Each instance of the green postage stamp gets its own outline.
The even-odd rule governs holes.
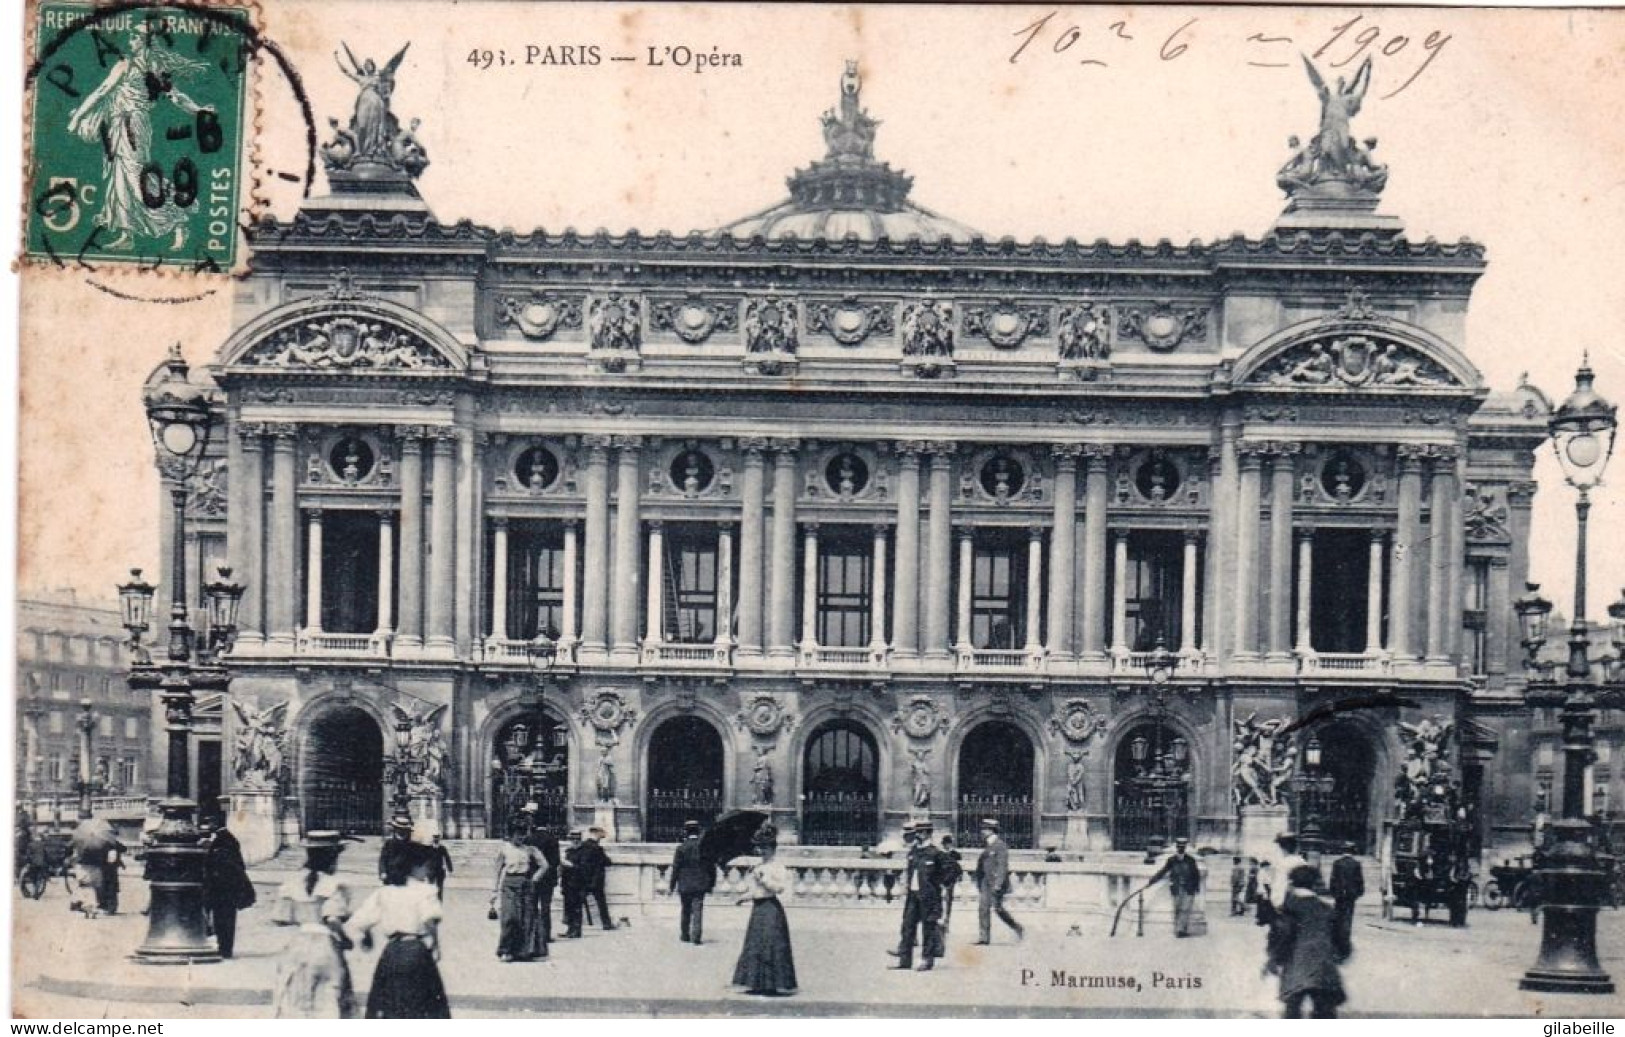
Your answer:
[[[239,211],[242,206],[251,25],[247,6],[131,3],[107,5],[46,0],[35,5],[33,62],[28,73],[32,95],[24,252],[29,257],[60,265],[135,266],[229,273],[239,254]]]

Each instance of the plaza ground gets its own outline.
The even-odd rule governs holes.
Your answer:
[[[580,940],[557,941],[548,962],[502,964],[495,959],[496,926],[486,918],[487,893],[469,879],[449,887],[442,969],[456,1017],[542,1015],[1070,1016],[1074,1015],[1271,1016],[1278,1013],[1274,981],[1261,978],[1262,930],[1210,903],[1207,937],[1178,940],[1161,916],[1150,919],[1141,938],[1128,923],[1111,939],[1109,918],[1098,914],[1029,916],[1027,938],[1019,943],[996,922],[992,947],[975,947],[975,906],[961,895],[949,933],[949,957],[931,973],[888,971],[901,910],[788,908],[801,990],[789,999],[747,997],[729,985],[748,909],[710,902],[704,946],[679,943],[673,909],[616,909],[626,924],[613,932],[589,928]],[[15,901],[13,1014],[38,1018],[154,1017],[159,1018],[268,1017],[275,957],[288,932],[268,922],[275,874],[261,874],[260,905],[240,915],[238,958],[217,964],[165,968],[137,965],[125,957],[145,936],[144,884],[126,880],[125,914],[91,920],[68,911],[66,893],[58,884],[41,901]],[[1625,1014],[1625,995],[1585,997],[1520,992],[1516,981],[1534,959],[1540,931],[1523,913],[1474,911],[1467,930],[1383,920],[1370,902],[1356,922],[1354,959],[1345,967],[1349,1015],[1574,1017]],[[1625,987],[1625,911],[1604,910],[1598,927],[1604,965]],[[377,955],[357,951],[351,957],[356,986],[366,991]],[[366,876],[351,872],[359,894],[365,892]]]

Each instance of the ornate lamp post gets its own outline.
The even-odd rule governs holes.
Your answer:
[[[1332,776],[1321,772],[1322,745],[1317,736],[1311,735],[1300,755],[1301,767],[1291,780],[1297,797],[1299,841],[1301,851],[1306,859],[1318,869],[1323,847],[1321,824],[1322,804],[1325,796],[1330,793],[1335,780]]]
[[[397,711],[395,727],[395,752],[390,764],[394,789],[392,800],[392,813],[397,816],[410,816],[410,785],[413,767],[410,750],[412,726],[412,717],[403,711]]]
[[[1175,670],[1177,659],[1159,635],[1154,649],[1145,656],[1144,667],[1149,683],[1146,689],[1154,719],[1154,746],[1141,735],[1132,740],[1129,747],[1136,771],[1133,781],[1157,807],[1157,829],[1148,848],[1152,851],[1171,842],[1174,835],[1174,800],[1186,787],[1186,764],[1190,747],[1184,738],[1175,736],[1165,747],[1163,740],[1166,720],[1170,712],[1167,697],[1167,685]]]
[[[551,678],[551,672],[557,657],[557,643],[544,631],[539,633],[527,646],[527,656],[532,672],[535,677],[534,696],[534,704],[539,710],[545,698]]]
[[[93,766],[92,732],[96,721],[92,700],[84,698],[79,701],[79,712],[75,722],[78,732],[78,764],[75,782],[78,801],[78,819],[82,821],[93,817],[93,796],[98,791]]]
[[[150,623],[154,588],[132,569],[132,581],[119,587],[124,626],[131,631],[132,666],[128,684],[136,691],[157,692],[164,707],[168,744],[167,796],[159,805],[162,818],[146,856],[151,897],[148,934],[133,956],[146,964],[181,964],[219,960],[204,920],[202,884],[206,850],[200,846],[191,791],[190,750],[192,707],[197,691],[226,693],[231,678],[220,660],[236,633],[236,611],[244,588],[230,581],[230,569],[221,568],[219,579],[204,586],[208,627],[200,644],[189,621],[184,531],[187,485],[205,454],[214,418],[206,390],[188,380],[189,369],[175,346],[166,361],[164,376],[148,386],[143,396],[161,475],[169,482],[173,517],[173,541],[170,571],[170,619],[163,661],[155,663],[139,639]]]
[[[1544,923],[1539,957],[1520,982],[1521,989],[1577,993],[1612,993],[1615,985],[1599,963],[1596,947],[1596,919],[1605,894],[1606,876],[1599,866],[1583,799],[1585,770],[1594,759],[1592,727],[1601,691],[1592,677],[1586,623],[1586,541],[1590,490],[1599,484],[1613,449],[1617,426],[1616,409],[1593,390],[1594,374],[1585,360],[1576,375],[1576,388],[1549,420],[1549,435],[1567,482],[1578,491],[1575,594],[1567,664],[1562,684],[1538,674],[1531,679],[1527,700],[1533,707],[1560,707],[1564,738],[1563,816],[1554,824],[1551,850],[1537,857]],[[1524,647],[1533,656],[1545,639],[1545,618],[1551,606],[1532,591],[1517,604]]]

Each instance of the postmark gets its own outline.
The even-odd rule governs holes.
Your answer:
[[[214,273],[229,273],[241,257],[237,218],[249,190],[243,181],[249,150],[249,68],[253,48],[252,10],[245,4],[147,5],[107,8],[70,0],[47,0],[34,9],[38,59],[33,70],[24,255],[45,262],[73,261],[103,268],[124,265]]]

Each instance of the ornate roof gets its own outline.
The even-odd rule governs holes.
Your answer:
[[[880,240],[967,241],[980,236],[974,229],[907,200],[914,178],[873,158],[873,143],[878,123],[860,105],[861,81],[856,62],[848,61],[842,81],[839,107],[825,112],[822,121],[827,150],[825,157],[796,172],[787,180],[790,198],[766,210],[727,225],[720,230],[740,238],[841,240],[852,236],[865,241]]]

